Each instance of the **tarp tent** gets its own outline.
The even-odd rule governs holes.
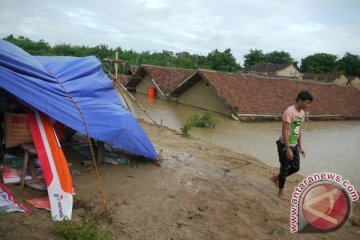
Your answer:
[[[152,144],[136,120],[123,104],[112,85],[110,80],[103,71],[100,63],[97,58],[93,56],[80,58],[76,57],[43,57],[30,55],[18,47],[0,39],[0,87],[4,89],[36,109],[69,127],[85,135],[88,128],[89,135],[93,138],[118,147],[129,152],[152,159],[157,159],[157,154]]]

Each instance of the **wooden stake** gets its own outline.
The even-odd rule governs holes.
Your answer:
[[[116,50],[115,59],[114,67],[115,69],[115,77],[117,80],[118,74],[118,53]]]

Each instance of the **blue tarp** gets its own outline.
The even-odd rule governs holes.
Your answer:
[[[76,57],[43,57],[30,55],[17,46],[0,39],[0,87],[4,89],[38,110],[71,128],[86,135],[86,126],[91,137],[135,154],[153,159],[157,159],[157,154],[152,144],[136,120],[123,104],[112,85],[110,80],[103,71],[100,63],[97,58],[93,56],[80,58]]]

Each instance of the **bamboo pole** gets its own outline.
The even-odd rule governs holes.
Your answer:
[[[133,113],[130,107],[130,106],[127,101],[123,93],[124,90],[121,88],[120,87],[120,92],[121,96],[125,103],[128,110],[132,113]],[[118,84],[117,80],[116,83]]]
[[[118,53],[116,50],[115,57],[115,61],[114,65],[115,71],[115,79],[117,79],[118,75]]]
[[[114,77],[114,75],[109,72],[108,73],[113,79],[129,96],[142,110],[153,122],[160,130],[160,125],[153,119],[151,117],[144,108],[135,98],[132,94],[128,92],[126,88]]]

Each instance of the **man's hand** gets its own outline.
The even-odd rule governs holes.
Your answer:
[[[304,149],[301,147],[299,147],[299,151],[304,158],[305,158],[306,155]]]
[[[293,160],[293,153],[290,147],[288,148],[286,148],[286,158],[289,160]]]

